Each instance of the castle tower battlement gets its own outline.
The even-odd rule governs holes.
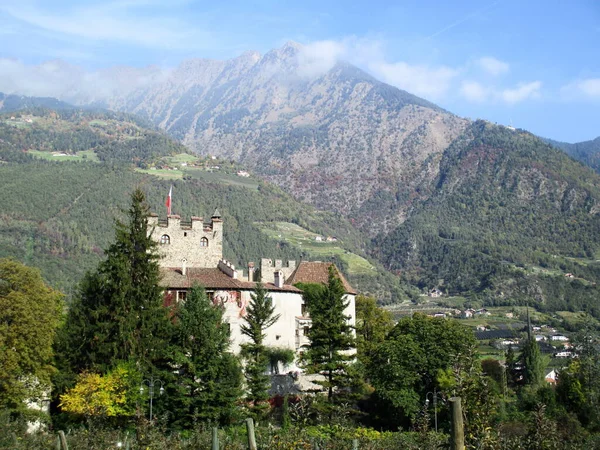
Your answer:
[[[165,218],[160,218],[155,214],[151,214],[148,220],[149,230],[151,230],[151,236],[158,244],[158,249],[161,256],[159,264],[163,267],[181,267],[184,259],[187,268],[215,268],[223,257],[223,222],[218,211],[215,211],[209,223],[204,223],[203,218],[194,216],[188,221],[184,220],[178,215],[171,215]]]
[[[261,277],[261,281],[264,283],[274,283],[275,279],[275,271],[281,271],[283,275],[284,280],[288,278],[292,274],[296,268],[296,261],[290,259],[285,265],[282,260],[274,260],[267,258],[262,258],[260,267]]]

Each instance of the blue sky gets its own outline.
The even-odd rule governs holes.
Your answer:
[[[115,0],[92,1],[0,0],[0,89],[34,91],[35,83],[27,79],[28,67],[58,59],[79,67],[86,75],[116,65],[173,67],[185,58],[202,57],[223,59],[236,56],[249,49],[263,53],[290,40],[305,44],[311,59],[324,66],[337,59],[349,60],[383,81],[428,99],[461,116],[486,119],[527,129],[540,135],[572,142],[600,137],[600,0],[498,0],[320,1],[304,0],[300,2],[267,1]]]

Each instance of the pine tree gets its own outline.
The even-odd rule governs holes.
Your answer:
[[[349,388],[355,381],[350,369],[350,363],[354,358],[350,351],[354,348],[355,341],[349,321],[350,317],[343,314],[349,302],[344,299],[345,289],[332,264],[329,268],[328,285],[321,289],[307,289],[306,301],[312,322],[308,335],[310,340],[310,347],[301,355],[301,360],[308,374],[321,374],[325,379],[317,382],[328,392],[328,400],[330,404],[334,402],[334,391]]]
[[[136,188],[131,197],[131,205],[127,212],[128,222],[116,222],[115,242],[106,250],[106,260],[100,263],[96,271],[87,274],[80,285],[78,293],[70,309],[68,318],[59,343],[59,359],[74,375],[86,369],[105,373],[120,362],[134,360],[142,373],[154,372],[160,365],[164,365],[168,353],[167,344],[171,326],[167,309],[163,307],[162,290],[159,284],[159,269],[156,243],[151,239],[148,227],[149,210],[142,191]]]
[[[249,338],[250,342],[242,345],[242,354],[246,361],[245,374],[247,386],[247,399],[255,416],[259,418],[267,407],[266,401],[269,399],[270,378],[266,373],[269,363],[267,348],[264,344],[267,329],[273,325],[279,318],[280,314],[274,315],[275,308],[267,291],[261,283],[257,283],[245,316],[244,323],[241,327],[241,333]]]
[[[528,339],[525,344],[521,354],[521,360],[524,367],[523,372],[524,380],[524,384],[530,386],[537,387],[541,386],[544,380],[545,361],[541,354],[539,346],[535,339]]]
[[[236,403],[241,395],[241,370],[236,357],[229,352],[230,333],[227,324],[223,322],[223,310],[211,304],[203,288],[195,285],[190,291],[185,302],[178,307],[175,316],[176,320],[173,351],[174,357],[174,365],[178,368],[175,386],[167,391],[167,400],[170,404],[170,410],[176,413],[175,425],[189,429],[195,421],[229,423],[234,416]]]

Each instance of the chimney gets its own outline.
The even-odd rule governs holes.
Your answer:
[[[249,262],[248,265],[248,276],[247,281],[252,282],[254,281],[254,278],[255,266],[254,262]]]
[[[186,275],[187,265],[187,260],[188,259],[184,258],[182,260],[182,269],[181,271],[184,276]]]
[[[280,270],[274,272],[274,285],[279,288],[282,288],[284,284],[284,279],[283,272]]]

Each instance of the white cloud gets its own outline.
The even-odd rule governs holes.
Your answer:
[[[197,26],[169,16],[168,13],[151,17],[139,13],[139,8],[154,3],[146,1],[121,1],[82,6],[59,12],[52,11],[27,4],[0,5],[1,11],[26,24],[52,33],[96,41],[120,42],[153,48],[174,49],[186,49],[207,47],[214,41],[209,33],[198,29]]]
[[[139,69],[116,67],[102,71],[87,72],[82,69],[59,60],[49,61],[35,66],[25,64],[17,60],[5,58],[0,58],[0,92],[31,96],[44,96],[55,97],[72,103],[85,103],[104,100],[114,95],[121,95],[163,80],[169,75],[170,70],[156,67],[148,67]]]
[[[505,89],[500,92],[500,98],[505,102],[511,104],[515,104],[528,99],[536,99],[540,97],[540,92],[542,84],[540,81],[533,81],[535,82],[523,83],[519,83],[517,87],[510,89]]]
[[[484,102],[489,98],[490,94],[490,90],[479,83],[475,81],[464,80],[461,85],[460,92],[468,101],[477,103]]]
[[[386,82],[411,93],[431,99],[438,99],[444,96],[449,89],[453,80],[460,72],[456,69],[445,66],[432,67],[425,65],[412,65],[405,62],[388,63],[388,62],[379,61],[368,65],[375,76]]]
[[[600,78],[588,78],[575,81],[564,86],[561,89],[562,95],[568,99],[578,99],[589,100],[600,99]]]
[[[503,102],[512,105],[527,100],[540,98],[542,83],[537,81],[526,83],[519,83],[516,87],[510,88],[501,88],[494,86],[485,86],[477,81],[469,80],[463,80],[459,91],[462,97],[471,102],[476,103],[480,103],[488,101],[493,102]]]
[[[384,54],[382,41],[377,39],[359,39],[355,37],[350,37],[339,41],[320,41],[309,43],[301,48],[298,56],[299,64],[298,71],[300,75],[312,77],[322,75],[332,68],[336,62],[344,60],[363,68],[382,81],[414,94],[423,96],[429,99],[440,99],[449,91],[452,82],[459,73],[458,69],[442,65],[436,66],[417,64],[412,64],[402,61],[393,62],[386,59]]]
[[[302,76],[311,77],[315,77],[323,74],[330,70],[340,60],[345,58],[347,54],[347,46],[345,43],[328,40],[315,42],[302,46],[298,54],[298,74]]]
[[[493,57],[482,57],[476,61],[477,65],[483,70],[489,74],[495,76],[497,76],[508,72],[510,68],[509,64]]]

